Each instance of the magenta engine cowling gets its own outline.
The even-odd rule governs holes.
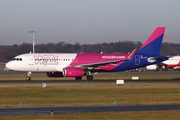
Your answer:
[[[65,68],[63,71],[64,76],[69,77],[75,77],[84,76],[85,75],[85,71],[83,69],[77,68]]]

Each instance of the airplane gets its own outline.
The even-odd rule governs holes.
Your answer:
[[[154,31],[141,47],[140,49],[134,49],[132,53],[131,54],[105,53],[70,53],[28,53],[19,55],[15,57],[10,61],[6,64],[6,69],[16,71],[22,71],[27,72],[27,75],[26,80],[31,80],[30,76],[32,72],[46,72],[48,77],[75,77],[76,80],[81,80],[82,76],[86,76],[87,81],[88,80],[93,80],[93,76],[92,73],[105,72],[114,72],[130,70],[131,69],[144,67],[148,65],[159,63],[168,59],[168,57],[160,55],[160,51],[164,34],[165,30],[165,27],[157,27]]]
[[[171,57],[167,60],[160,63],[146,66],[147,70],[153,70],[162,71],[166,71],[170,69],[171,70],[179,70],[180,72],[180,56],[175,56]]]

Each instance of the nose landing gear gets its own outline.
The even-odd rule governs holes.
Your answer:
[[[31,80],[31,76],[30,78],[31,72],[27,72],[27,75],[26,80],[29,81]]]

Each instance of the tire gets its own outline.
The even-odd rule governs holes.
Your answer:
[[[93,80],[93,76],[92,75],[88,75],[86,78],[88,79],[86,80]]]
[[[26,77],[26,80],[29,81],[31,80],[31,77],[27,76],[29,77]]]

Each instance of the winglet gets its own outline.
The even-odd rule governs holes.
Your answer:
[[[129,60],[133,58],[138,49],[136,49],[138,48],[134,49],[130,55],[129,55],[127,59]]]

